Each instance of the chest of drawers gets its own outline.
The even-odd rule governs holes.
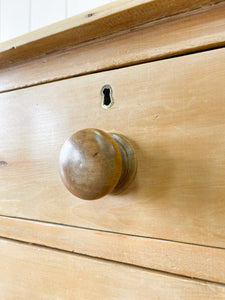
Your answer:
[[[225,299],[225,136],[225,48],[225,5],[223,1],[133,1],[117,1],[95,11],[72,18],[3,44],[0,53],[0,125],[0,236],[1,267],[0,276],[0,295],[2,299],[216,299]],[[132,144],[137,162],[136,177],[127,189],[118,195],[108,194],[100,199],[91,201],[83,200],[71,194],[62,183],[59,173],[59,152],[68,136],[86,128],[97,128],[106,132],[124,135]],[[111,88],[111,105],[104,107],[104,87]]]

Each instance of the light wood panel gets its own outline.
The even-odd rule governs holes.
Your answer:
[[[130,267],[116,263],[103,261],[38,247],[21,244],[5,240],[0,240],[0,266],[1,270],[0,275],[0,297],[5,300],[20,299],[86,299],[97,300],[101,299],[142,300],[151,299],[164,300],[168,299],[197,300],[220,300],[225,299],[225,286],[166,275],[162,273],[148,271],[140,268]]]
[[[85,227],[193,243],[221,247],[225,247],[225,205],[224,201],[225,189],[224,181],[225,175],[225,137],[224,133],[225,125],[225,85],[225,48],[212,51],[175,58],[66,80],[2,94],[0,96],[0,160],[6,162],[0,170],[0,214],[70,224]],[[58,157],[60,149],[66,138],[79,129],[95,127],[110,132],[122,133],[134,143],[138,161],[138,170],[136,180],[127,192],[118,196],[109,195],[101,199],[91,202],[78,199],[67,191],[61,182],[58,170]],[[112,84],[115,103],[110,110],[102,109],[100,91],[104,84]]]
[[[210,281],[225,283],[225,250],[215,248],[172,242],[161,240],[145,238],[113,233],[85,229],[33,221],[15,219],[4,217],[0,217],[0,236],[30,243],[37,244],[68,251],[121,262],[176,274],[183,275],[194,278],[198,278]]]
[[[196,9],[209,6],[218,3],[223,2],[223,0],[178,0],[172,1],[166,0],[138,0],[134,1],[124,0],[120,0],[106,5],[97,9],[56,23],[24,35],[7,42],[0,44],[0,55],[1,67],[15,63],[61,49],[80,44],[98,38],[103,37],[125,30],[159,19],[163,18],[183,12],[187,12]]]
[[[4,91],[56,80],[63,78],[84,74],[107,69],[111,69],[172,56],[211,48],[221,46],[225,44],[225,24],[224,20],[225,10],[225,5],[221,3],[206,10],[186,15],[178,16],[156,22],[140,28],[115,36],[74,48],[66,51],[53,53],[42,58],[38,59],[6,69],[0,70],[0,91]]]

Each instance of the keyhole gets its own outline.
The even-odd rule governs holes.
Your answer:
[[[101,92],[102,98],[102,107],[106,109],[110,108],[113,104],[112,87],[109,85],[104,85],[102,88]]]
[[[104,102],[103,104],[106,106],[110,105],[111,104],[110,89],[109,88],[105,88],[103,91],[104,97],[103,103]]]

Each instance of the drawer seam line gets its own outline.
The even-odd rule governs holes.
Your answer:
[[[69,75],[64,77],[56,78],[51,80],[51,79],[41,82],[42,81],[35,83],[26,85],[19,87],[17,87],[0,91],[0,94],[3,94],[9,92],[25,89],[33,87],[52,83],[56,82],[70,79],[75,78],[79,78],[84,76],[96,74],[109,71],[117,70],[125,68],[133,67],[153,62],[163,61],[165,60],[172,59],[185,56],[216,50],[225,48],[225,41],[220,41],[222,42],[217,42],[200,47],[195,50],[194,48],[187,49],[186,48],[187,52],[174,53],[166,55],[162,57],[158,57],[150,59],[145,60],[145,59],[138,61],[134,63],[129,63],[120,66],[105,68],[98,70],[93,71],[85,72],[75,75]],[[208,48],[203,48],[206,47]]]
[[[116,234],[125,236],[129,236],[138,238],[149,239],[165,242],[176,243],[194,246],[199,247],[209,248],[221,250],[225,250],[225,248],[217,246],[206,245],[180,241],[173,240],[160,238],[155,237],[145,236],[135,234],[119,232],[101,229],[92,228],[67,224],[54,222],[50,221],[46,221],[34,219],[25,218],[21,217],[2,215],[0,215],[0,218],[2,218],[25,221],[30,222],[44,224],[49,224],[61,227],[67,227],[77,229],[86,230],[111,234]]]
[[[29,246],[34,246],[36,247],[54,251],[64,253],[71,255],[76,255],[81,257],[85,257],[89,259],[93,259],[121,265],[123,265],[144,270],[153,272],[164,275],[173,276],[178,278],[189,279],[187,280],[198,281],[206,284],[208,283],[225,287],[225,283],[215,282],[217,281],[206,280],[196,277],[192,277],[180,274],[164,271],[159,270],[145,267],[134,264],[123,262],[118,261],[104,258],[104,257],[93,256],[73,251],[70,251],[54,247],[52,247],[36,243],[32,243],[19,240],[11,238],[8,238],[0,235],[0,240],[6,240]]]

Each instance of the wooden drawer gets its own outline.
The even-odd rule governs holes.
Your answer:
[[[0,214],[101,230],[219,247],[225,247],[224,220],[225,206],[224,202],[225,188],[224,182],[225,174],[225,109],[224,105],[225,95],[225,67],[225,49],[215,50],[148,63],[130,67],[83,76],[5,93],[0,95],[0,120],[1,124],[0,139],[0,160],[7,162],[7,166],[1,168]],[[117,196],[108,196],[92,202],[80,200],[69,193],[61,182],[58,171],[58,158],[60,149],[66,138],[77,130],[92,127],[123,134],[133,141],[138,160],[138,170],[135,182],[125,193]],[[106,110],[101,107],[100,89],[106,84],[111,84],[115,102],[111,109]]]
[[[5,240],[0,240],[0,254],[1,258],[0,265],[1,269],[0,276],[0,297],[5,300],[24,299],[88,299],[94,300],[105,299],[126,299],[139,300],[154,299],[161,300],[168,299],[179,300],[202,299],[219,300],[224,299],[225,287],[221,285],[192,280],[146,270],[117,263],[104,261],[71,254],[60,251],[52,250],[41,247],[30,246]]]

